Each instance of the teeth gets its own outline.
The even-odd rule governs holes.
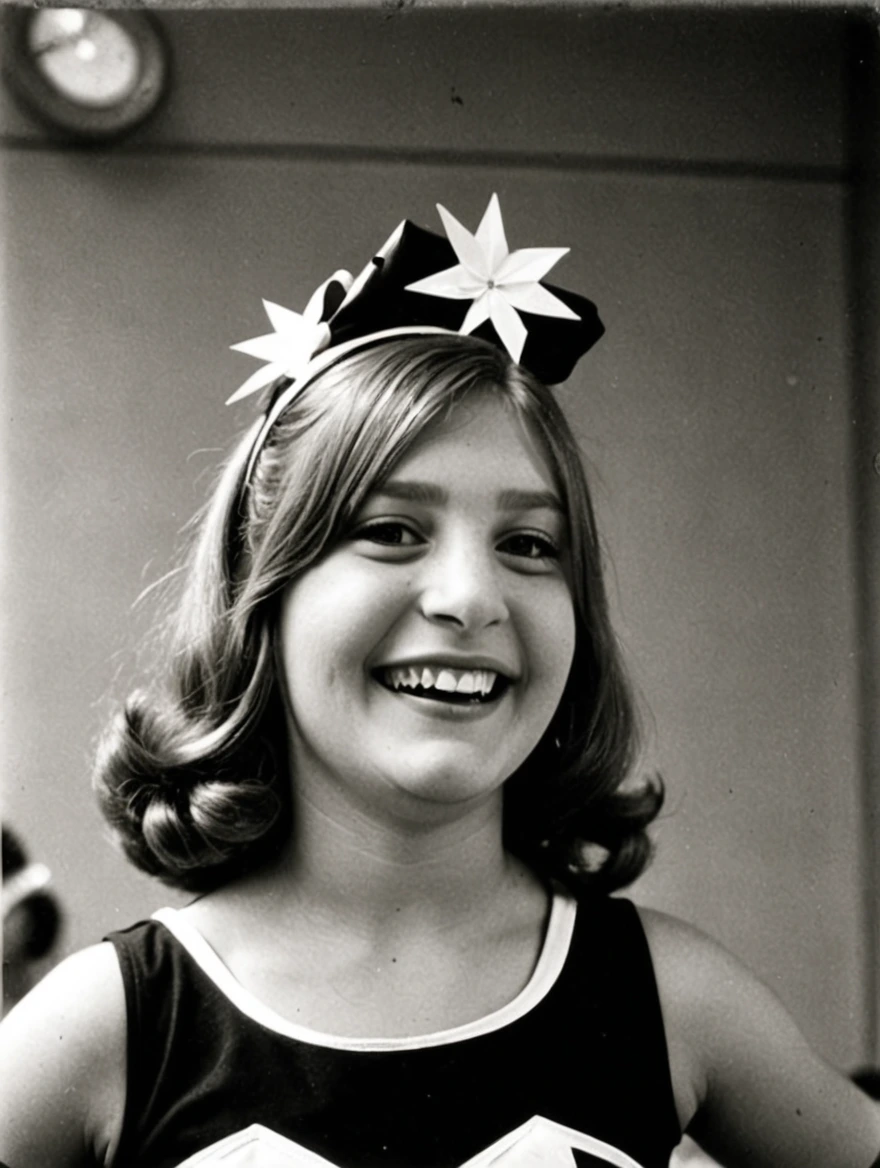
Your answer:
[[[464,670],[448,668],[415,667],[414,666],[388,668],[385,675],[387,682],[394,690],[422,688],[427,689],[435,689],[441,692],[452,693],[489,695],[498,675],[492,670]]]

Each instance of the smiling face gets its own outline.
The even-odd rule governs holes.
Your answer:
[[[280,657],[286,692],[295,791],[320,802],[340,799],[367,812],[413,821],[430,820],[499,797],[502,782],[528,757],[546,729],[562,695],[574,653],[576,618],[566,573],[567,524],[545,460],[512,409],[488,393],[472,398],[427,431],[368,500],[340,541],[285,591],[280,614]]]

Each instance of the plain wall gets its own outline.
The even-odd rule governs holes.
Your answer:
[[[261,296],[297,309],[336,266],[361,267],[403,216],[439,230],[438,200],[473,230],[492,191],[499,193],[511,246],[571,245],[553,278],[597,300],[609,333],[561,392],[592,468],[622,640],[652,718],[650,758],[669,784],[655,864],[632,894],[701,925],[735,950],[779,992],[815,1045],[843,1068],[867,1055],[858,689],[850,444],[845,19],[835,13],[605,10],[415,10],[386,7],[356,11],[168,12],[162,16],[175,56],[175,86],[159,115],[124,145],[94,150],[66,150],[7,100],[3,115],[5,519],[4,811],[38,857],[50,863],[70,918],[66,944],[76,948],[176,897],[128,868],[107,844],[87,786],[94,737],[135,671],[134,642],[149,624],[149,608],[132,603],[168,567],[183,524],[205,494],[215,462],[253,410],[221,404],[254,366],[227,346],[264,330]]]

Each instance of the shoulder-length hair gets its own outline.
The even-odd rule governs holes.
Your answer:
[[[472,338],[433,335],[385,342],[344,357],[309,383],[275,423],[245,483],[255,432],[246,435],[228,462],[200,519],[183,577],[183,589],[168,631],[167,674],[154,688],[131,695],[100,746],[93,780],[102,809],[128,857],[140,868],[175,886],[197,891],[214,888],[274,856],[290,837],[291,803],[284,709],[276,673],[274,643],[280,597],[285,587],[333,546],[369,496],[423,432],[470,394],[494,393],[520,417],[542,448],[568,517],[576,640],[573,664],[559,707],[535,749],[504,786],[504,842],[539,874],[575,887],[610,891],[634,880],[650,857],[646,828],[662,804],[662,785],[657,777],[631,782],[639,751],[637,716],[608,610],[599,537],[579,450],[561,409],[550,391],[493,345]]]

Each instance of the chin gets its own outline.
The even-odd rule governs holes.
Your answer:
[[[499,793],[506,778],[516,767],[499,765],[498,759],[480,759],[451,757],[447,752],[444,757],[421,758],[410,766],[396,766],[388,777],[393,786],[417,799],[448,806],[482,801]]]

